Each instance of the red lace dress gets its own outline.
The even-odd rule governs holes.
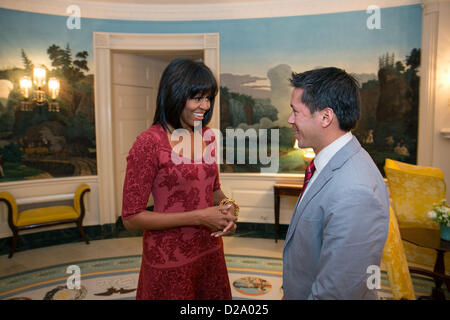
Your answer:
[[[222,239],[211,236],[212,231],[208,228],[201,226],[190,227],[186,226],[158,231],[145,230],[143,237],[143,252],[136,299],[231,299],[231,292],[223,250]],[[216,163],[209,164],[205,163],[175,164],[171,159],[172,148],[166,133],[160,124],[155,124],[139,135],[128,155],[126,177],[124,182],[122,219],[126,220],[145,210],[151,191],[154,199],[154,211],[162,213],[185,212],[213,206],[213,192],[220,188],[218,172]]]

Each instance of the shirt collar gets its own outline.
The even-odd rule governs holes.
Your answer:
[[[345,134],[334,141],[319,152],[314,159],[314,163],[317,173],[321,171],[327,164],[334,155],[346,144],[351,140],[353,136],[351,132],[350,131]]]

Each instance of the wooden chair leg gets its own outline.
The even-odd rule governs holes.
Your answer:
[[[18,233],[17,231],[13,231],[13,236],[11,240],[11,248],[10,253],[8,257],[9,258],[11,258],[13,255],[16,249],[18,237]]]
[[[81,221],[77,221],[76,223],[79,231],[83,239],[86,243],[87,244],[89,244],[89,241],[86,235],[85,234],[84,230],[82,226],[82,222]]]

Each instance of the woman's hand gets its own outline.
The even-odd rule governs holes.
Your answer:
[[[228,226],[222,231],[217,231],[211,234],[211,236],[217,237],[227,235],[233,233],[234,233],[237,228],[237,224],[236,226],[235,222],[230,222]]]
[[[232,204],[228,204],[226,205],[209,207],[198,211],[199,214],[200,224],[205,226],[215,231],[230,229],[233,225],[236,218],[231,210],[229,210]]]
[[[227,235],[235,232],[237,226],[235,223],[236,220],[232,221],[230,221],[228,225],[221,231],[217,231],[211,234],[211,236],[213,236],[217,237]],[[237,220],[237,218],[235,215],[235,207],[231,204],[227,204],[226,207],[229,207],[225,210],[222,210],[222,213],[225,214],[230,214],[234,216]]]

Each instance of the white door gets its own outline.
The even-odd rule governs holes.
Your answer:
[[[147,129],[152,124],[156,107],[156,99],[159,82],[162,73],[168,62],[148,56],[128,53],[113,53],[112,56],[112,121],[114,157],[115,187],[115,197],[117,211],[116,216],[120,215],[122,207],[122,196],[126,167],[126,158],[131,147],[139,134]],[[154,204],[150,198],[149,205]]]
[[[114,164],[116,219],[121,213],[123,187],[126,169],[126,158],[137,136],[152,125],[156,106],[156,101],[159,83],[162,74],[167,65],[174,59],[178,57],[183,57],[195,60],[203,58],[203,52],[199,51],[191,52],[180,51],[178,52],[132,53],[112,52],[112,120]],[[148,206],[153,205],[153,199],[150,195]]]

